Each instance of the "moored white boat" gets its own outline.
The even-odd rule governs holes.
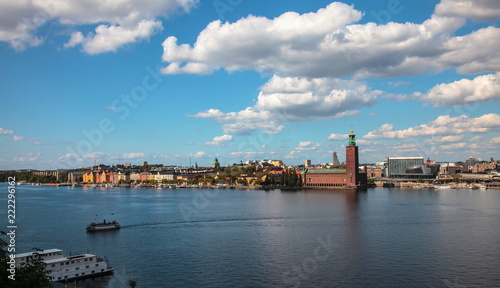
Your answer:
[[[33,252],[18,254],[16,256],[16,265],[22,265],[39,256],[49,272],[48,276],[51,281],[58,281],[60,282],[109,274],[114,273],[114,268],[109,265],[106,260],[93,254],[84,254],[66,257],[61,254],[63,250],[57,249],[50,249],[37,252]]]
[[[435,185],[434,188],[437,189],[452,189],[452,186],[450,185]]]

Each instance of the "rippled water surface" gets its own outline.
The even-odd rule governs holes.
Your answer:
[[[140,287],[500,287],[500,190],[425,190],[378,188],[359,193],[340,191],[294,191],[196,190],[182,189],[172,190],[26,186],[17,186],[16,196],[17,234],[17,252],[29,252],[32,247],[64,249],[66,254],[88,252],[108,257],[116,272],[113,276],[90,279],[77,283],[77,287],[126,287],[127,278],[136,278]],[[103,219],[120,221],[122,230],[87,235],[85,228],[89,222]],[[0,204],[0,230],[6,230],[7,186],[3,182],[0,187],[4,204]]]

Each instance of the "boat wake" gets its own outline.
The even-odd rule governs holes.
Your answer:
[[[219,219],[200,219],[185,221],[176,221],[168,222],[170,221],[158,222],[146,222],[138,224],[122,225],[121,228],[123,229],[140,227],[155,226],[170,226],[179,225],[202,224],[226,223],[237,222],[255,222],[272,221],[291,220],[294,218],[280,217],[271,217],[267,218],[241,218]]]

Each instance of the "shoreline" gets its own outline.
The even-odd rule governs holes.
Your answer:
[[[246,190],[273,190],[277,189],[286,191],[309,190],[330,190],[334,191],[343,190],[365,190],[368,188],[379,188],[422,189],[434,189],[438,190],[445,189],[458,189],[481,190],[496,190],[500,189],[500,183],[482,183],[466,184],[462,183],[456,184],[429,184],[410,182],[402,182],[400,183],[383,183],[370,184],[365,187],[360,187],[356,188],[350,187],[311,187],[313,186],[297,187],[269,186],[230,185],[186,185],[164,184],[153,185],[137,184],[83,184],[61,183],[16,183],[17,185],[24,186],[44,186],[67,187],[82,187],[90,189],[97,188],[136,188],[159,189],[165,190],[180,189],[223,189]]]

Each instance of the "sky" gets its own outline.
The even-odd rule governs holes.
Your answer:
[[[278,0],[123,0],[119,1],[83,0],[36,0],[16,1],[0,0],[0,169],[66,169],[91,166],[95,163],[115,164],[148,162],[152,164],[209,166],[216,156],[223,166],[250,160],[279,159],[290,165],[302,164],[308,158],[314,163],[332,163],[332,152],[337,151],[340,162],[345,160],[345,147],[350,129],[355,131],[361,163],[376,163],[393,156],[420,156],[438,161],[464,161],[470,156],[500,159],[500,0],[392,0],[310,1]]]

